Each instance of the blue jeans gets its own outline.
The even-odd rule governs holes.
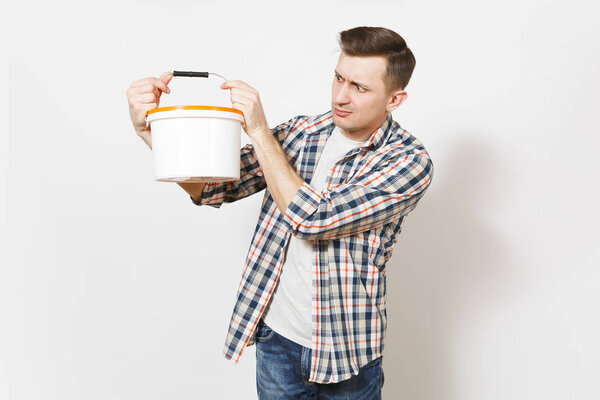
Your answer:
[[[258,323],[256,335],[256,381],[259,400],[308,399],[380,400],[384,379],[381,356],[361,368],[358,375],[354,375],[347,380],[330,384],[323,384],[309,381],[311,357],[311,349],[300,345],[278,334],[261,320]]]

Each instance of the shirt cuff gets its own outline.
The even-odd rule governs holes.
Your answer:
[[[292,232],[293,233],[297,232],[299,225],[307,219],[307,218],[315,213],[322,198],[321,194],[317,193],[308,183],[304,182],[295,194],[288,206],[284,215],[283,221]]]
[[[211,200],[214,200],[214,196],[208,196],[208,197],[205,195],[207,188],[216,184],[213,182],[207,182],[204,187],[200,197],[199,201],[195,201],[193,197],[189,195],[190,199],[195,205],[199,206],[208,205],[216,208],[220,208],[222,202],[214,202],[211,204]]]

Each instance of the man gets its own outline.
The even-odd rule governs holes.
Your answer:
[[[422,143],[392,120],[391,113],[407,99],[405,89],[415,65],[415,57],[398,34],[385,28],[357,27],[340,33],[341,52],[332,83],[332,110],[317,116],[298,116],[272,129],[268,128],[258,92],[242,81],[227,81],[220,87],[230,90],[232,106],[244,112],[244,129],[252,141],[241,150],[241,172],[239,181],[220,183],[179,183],[195,204],[217,207],[266,189],[261,211],[246,262],[224,349],[225,356],[237,363],[245,347],[256,344],[257,390],[260,399],[301,398],[312,396],[329,398],[380,399],[384,377],[381,362],[387,323],[385,266],[405,216],[416,206],[432,179],[433,165]],[[134,82],[128,90],[131,117],[137,133],[151,147],[150,129],[144,122],[145,112],[158,106],[161,92],[170,93],[167,85],[173,75],[166,73],[160,79],[148,78]]]

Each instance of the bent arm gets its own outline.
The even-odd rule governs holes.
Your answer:
[[[284,214],[284,220],[293,234],[302,239],[331,239],[353,235],[380,226],[404,216],[413,210],[429,185],[433,175],[433,165],[427,154],[405,154],[394,158],[373,170],[366,172],[351,181],[320,192],[315,191],[309,184],[305,183],[299,188]]]

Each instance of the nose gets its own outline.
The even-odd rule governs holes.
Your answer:
[[[344,105],[350,103],[349,89],[347,85],[344,83],[336,85],[335,84],[334,91],[334,102],[339,105]]]

